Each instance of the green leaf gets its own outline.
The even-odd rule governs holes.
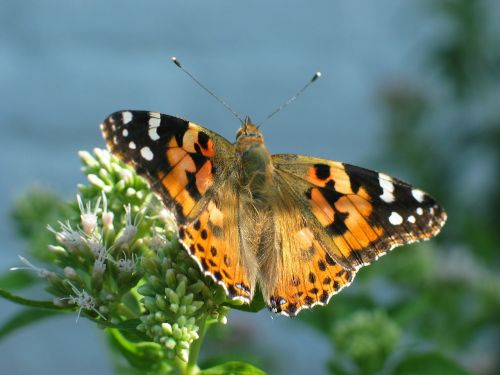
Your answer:
[[[19,312],[6,321],[0,328],[0,340],[4,339],[5,337],[14,332],[29,325],[52,316],[59,314],[59,312],[55,311],[29,308],[31,309],[25,309]]]
[[[22,305],[31,307],[47,309],[61,311],[71,311],[71,308],[58,306],[53,303],[54,302],[48,301],[41,301],[26,299],[22,297],[13,294],[5,290],[0,288],[0,296],[12,302]]]
[[[8,272],[0,276],[0,288],[10,290],[18,290],[33,285],[37,279],[32,273],[23,270],[19,270],[15,272]]]
[[[110,344],[113,348],[123,355],[130,365],[137,369],[150,372],[168,373],[168,372],[172,367],[164,355],[164,351],[160,345],[152,342],[148,342],[132,343],[125,338],[118,329],[111,329],[113,328],[107,330]]]
[[[200,374],[203,375],[265,375],[265,372],[249,364],[241,362],[233,361],[207,369],[201,371]]]
[[[137,326],[141,323],[140,319],[131,319],[117,323],[112,323],[111,321],[105,320],[99,317],[97,318],[87,314],[83,309],[79,315],[97,324],[102,327],[118,330],[123,336],[123,338],[132,342],[137,342],[148,341],[149,337],[145,334],[137,329]]]
[[[392,375],[418,375],[422,374],[431,375],[440,375],[444,374],[449,375],[469,375],[471,374],[460,366],[460,365],[438,353],[428,352],[430,353],[416,353],[407,357],[394,368]]]

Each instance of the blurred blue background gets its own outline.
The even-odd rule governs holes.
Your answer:
[[[0,2],[0,159],[2,174],[0,189],[0,271],[19,264],[17,256],[25,251],[24,243],[17,238],[8,217],[14,200],[33,184],[47,187],[70,199],[76,192],[76,184],[83,181],[77,151],[105,146],[99,131],[99,123],[111,112],[124,108],[152,110],[182,117],[214,130],[232,141],[239,124],[229,112],[201,90],[168,60],[175,55],[188,69],[243,116],[248,115],[257,123],[305,83],[318,69],[324,76],[297,101],[266,124],[264,132],[271,153],[300,153],[381,169],[413,182],[422,182],[395,157],[390,163],[378,151],[387,143],[386,108],[381,104],[387,91],[411,84],[437,98],[437,103],[450,103],[448,89],[439,78],[442,71],[428,59],[430,51],[453,34],[453,24],[436,14],[430,2],[385,0],[355,2],[323,0],[313,2],[267,1],[236,2],[199,0],[138,2],[111,0],[103,1],[25,0]],[[113,372],[104,340],[94,326],[82,318],[76,325],[74,316],[48,320],[0,342],[0,360],[3,374],[105,374]],[[260,347],[259,353],[272,352],[278,360],[273,373],[326,373],[325,364],[330,355],[327,339],[296,320],[274,317],[266,310],[258,314],[234,313],[228,319],[243,342],[247,337]],[[486,163],[471,151],[472,166],[463,177],[463,195],[473,192],[476,186],[499,176],[494,164]],[[454,136],[449,120],[451,107],[432,120],[432,133],[436,144],[444,147]],[[494,100],[484,104],[478,100],[467,113],[480,118],[495,105]],[[0,299],[0,322],[18,307]],[[484,3],[493,19],[500,13],[492,1]]]

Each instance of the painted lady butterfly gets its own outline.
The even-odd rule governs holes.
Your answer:
[[[180,241],[205,273],[222,285],[231,299],[241,299],[247,303],[251,302],[258,282],[267,305],[274,312],[293,317],[302,309],[327,304],[331,296],[350,284],[359,268],[367,265],[397,246],[431,238],[439,232],[446,220],[446,213],[428,194],[388,175],[347,164],[294,154],[271,155],[265,146],[262,132],[246,117],[233,144],[214,132],[186,120],[154,112],[126,110],[114,113],[103,122],[101,128],[109,149],[122,160],[130,164],[149,181],[152,189],[175,215],[178,224]]]

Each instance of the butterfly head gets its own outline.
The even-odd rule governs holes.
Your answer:
[[[264,141],[263,136],[259,129],[259,127],[252,123],[251,119],[247,116],[241,126],[237,132],[236,137],[236,143],[255,143],[262,144]]]

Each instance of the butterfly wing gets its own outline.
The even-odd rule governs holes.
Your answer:
[[[222,137],[198,125],[179,118],[154,112],[140,111],[120,111],[112,114],[102,123],[101,128],[108,147],[116,156],[133,166],[138,173],[146,178],[167,207],[174,213],[179,224],[184,224],[191,221],[199,215],[210,199],[212,192],[223,179],[227,169],[234,159],[234,146]]]
[[[236,185],[231,179],[235,177],[228,176],[228,178],[220,187],[209,202],[206,208],[194,222],[180,227],[179,236],[181,241],[198,263],[202,270],[223,286],[230,299],[239,299],[249,304],[254,294],[257,267],[253,257],[241,250],[239,227],[237,221],[239,214],[239,200],[238,193],[235,189]]]
[[[336,249],[333,241],[327,233],[315,224],[315,218],[310,208],[306,206],[306,200],[304,194],[306,187],[302,185],[301,180],[286,175],[282,176],[275,170],[274,178],[276,190],[270,203],[271,228],[268,229],[270,241],[262,241],[265,247],[261,249],[261,260],[259,266],[259,283],[265,300],[270,309],[274,312],[289,316],[295,316],[302,308],[310,308],[318,304],[326,304],[331,296],[352,282],[355,272],[342,266],[337,259],[343,256]]]
[[[241,298],[248,302],[252,288],[240,254],[237,228],[235,224],[237,200],[236,192],[231,187],[231,176],[234,172],[235,154],[234,146],[221,136],[191,122],[175,117],[154,112],[125,110],[113,113],[101,124],[102,133],[111,152],[121,159],[134,167],[137,172],[148,180],[152,189],[162,200],[165,206],[173,212],[178,223],[180,240],[205,274],[209,275],[225,288],[231,298]]]
[[[446,220],[446,213],[429,195],[401,181],[384,174],[342,163],[297,155],[273,155],[274,177],[283,200],[293,200],[293,207],[300,207],[302,211],[293,213],[294,221],[301,224],[292,224],[285,212],[278,207],[274,207],[276,231],[280,237],[285,238],[288,232],[293,233],[289,246],[283,248],[284,257],[289,257],[293,266],[288,266],[270,295],[269,302],[275,311],[293,315],[301,309],[328,302],[330,297],[351,282],[357,270],[362,266],[367,265],[397,246],[431,238],[439,232]],[[302,256],[308,252],[309,258]]]

